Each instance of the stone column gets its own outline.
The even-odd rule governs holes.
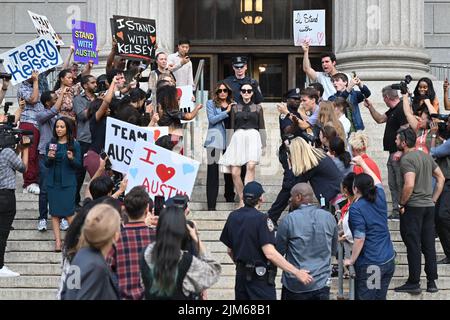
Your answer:
[[[168,0],[161,1],[157,0],[87,0],[88,20],[97,24],[98,44],[100,51],[100,57],[104,62],[111,49],[111,42],[112,38],[110,24],[110,19],[114,15],[118,15],[129,16],[152,19],[156,20],[158,51],[164,51],[169,53],[173,53],[174,43],[174,0]]]
[[[430,60],[424,49],[424,0],[340,0],[334,2],[334,48],[338,61],[338,69],[347,72],[356,71],[361,78],[367,80],[402,80],[406,74],[411,74],[414,79],[425,76],[431,77],[427,64]]]

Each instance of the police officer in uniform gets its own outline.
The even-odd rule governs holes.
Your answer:
[[[294,118],[303,119],[298,111],[300,106],[301,96],[301,91],[299,88],[295,88],[288,91],[286,95],[287,101],[287,108],[289,113],[287,116],[281,113],[279,121],[282,143],[279,149],[279,160],[282,165],[284,172],[282,188],[277,198],[267,213],[272,220],[276,225],[280,216],[287,206],[290,196],[290,192],[292,188],[296,183],[294,174],[293,174],[288,161],[288,156],[286,143],[291,139],[298,137],[304,137],[302,138],[313,140],[313,137],[308,135],[306,132],[293,122]]]
[[[234,72],[234,75],[229,77],[224,80],[227,84],[232,90],[233,94],[233,98],[236,102],[241,103],[242,101],[240,90],[242,84],[246,83],[250,83],[253,88],[254,94],[254,101],[256,105],[262,103],[264,99],[257,81],[253,79],[246,75],[247,67],[247,58],[245,57],[237,56],[232,59],[232,64]]]
[[[258,210],[263,202],[262,196],[264,192],[262,185],[254,181],[249,183],[245,186],[243,191],[245,207],[232,212],[228,218],[221,235],[220,239],[228,248],[228,253],[236,265],[235,300],[276,300],[275,279],[278,266],[284,271],[293,274],[302,284],[310,284],[313,280],[308,271],[298,269],[288,262],[275,248],[275,239],[274,226],[270,218]]]

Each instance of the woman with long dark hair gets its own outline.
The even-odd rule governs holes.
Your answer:
[[[351,163],[351,156],[349,152],[345,148],[345,143],[342,139],[338,137],[334,137],[329,143],[329,152],[333,160],[338,168],[341,172],[344,177],[348,174],[353,171],[353,167]]]
[[[207,157],[208,161],[207,172],[207,194],[208,210],[215,211],[219,185],[219,166],[218,164],[220,156],[226,149],[226,130],[230,115],[231,109],[235,103],[232,96],[232,89],[223,81],[219,81],[214,91],[212,99],[207,102],[208,131],[204,146],[207,150]],[[234,187],[231,174],[224,173],[225,187],[225,199],[229,202],[234,202]]]
[[[63,103],[61,108],[60,115],[67,117],[74,121],[74,125],[76,121],[76,114],[73,108],[73,101],[74,97],[80,94],[82,89],[81,82],[74,85],[73,72],[69,69],[63,69],[58,75],[58,79],[55,85],[54,90],[58,98],[62,94],[64,94]],[[65,86],[71,89],[67,93],[66,94],[64,90]]]
[[[230,117],[231,129],[235,130],[227,150],[218,163],[227,169],[223,171],[231,171],[235,188],[240,198],[240,207],[244,206],[243,192],[244,184],[241,177],[241,167],[245,165],[246,167],[245,184],[255,180],[256,168],[260,161],[262,156],[262,151],[266,146],[266,136],[264,115],[262,105],[254,103],[254,88],[250,82],[244,82],[241,86],[241,103],[233,106],[231,112]]]
[[[412,107],[415,114],[418,115],[418,112],[427,109],[430,114],[439,113],[439,102],[435,92],[433,84],[430,78],[424,77],[419,80],[416,87],[414,91],[414,96],[412,100]]]
[[[200,293],[213,285],[218,281],[221,270],[221,267],[219,263],[208,257],[203,244],[200,240],[196,229],[187,224],[183,209],[171,206],[162,210],[159,217],[156,233],[156,241],[148,246],[145,250],[141,263],[141,274],[145,290],[145,298],[148,300],[188,300],[197,298]],[[185,251],[182,251],[182,244],[189,232],[193,241],[198,244],[199,254],[198,258]]]
[[[80,146],[78,142],[74,140],[70,120],[64,117],[57,120],[54,127],[53,137],[47,148],[47,157],[45,165],[48,169],[47,185],[48,191],[49,212],[52,217],[53,230],[55,237],[55,252],[61,252],[60,219],[66,218],[70,225],[75,209],[75,197],[77,184],[76,175],[77,170],[81,167],[81,155]]]
[[[355,176],[353,185],[354,201],[349,210],[349,224],[354,241],[351,259],[345,259],[345,266],[354,265],[356,276],[356,298],[359,300],[386,300],[387,291],[395,270],[395,252],[391,240],[388,225],[386,196],[379,178],[366,163],[362,157],[358,156],[353,159],[353,162],[364,170],[364,173]],[[379,286],[369,286],[370,280],[369,278],[373,273],[375,267],[379,278]]]

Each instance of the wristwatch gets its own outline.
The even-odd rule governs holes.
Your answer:
[[[432,138],[436,138],[438,136],[436,134],[432,134]]]

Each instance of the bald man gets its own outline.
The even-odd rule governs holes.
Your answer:
[[[304,285],[287,273],[283,272],[282,279],[282,300],[329,300],[330,294],[329,279],[331,276],[331,257],[336,253],[338,235],[336,222],[331,213],[322,209],[315,204],[316,200],[312,189],[310,185],[305,183],[299,183],[292,188],[291,193],[291,213],[282,220],[277,232],[276,243],[276,247],[279,252],[287,258],[285,259],[298,268],[308,270],[315,281],[308,285]]]

